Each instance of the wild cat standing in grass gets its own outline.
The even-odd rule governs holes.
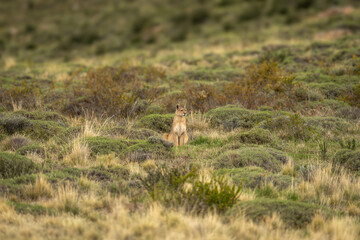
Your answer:
[[[174,142],[174,146],[182,146],[188,142],[188,137],[186,127],[186,120],[187,110],[185,105],[181,108],[178,103],[176,106],[175,116],[173,122],[172,128],[170,134],[165,133],[163,136],[164,139],[170,142]]]

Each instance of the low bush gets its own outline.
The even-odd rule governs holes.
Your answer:
[[[10,135],[23,131],[24,128],[30,126],[30,120],[22,116],[17,116],[1,113],[0,116],[0,126],[4,129],[5,133],[9,134]]]
[[[47,140],[51,138],[61,134],[66,131],[66,128],[62,126],[62,125],[56,122],[50,121],[34,120],[30,120],[30,124],[27,128],[26,126],[22,132],[22,133],[34,139]]]
[[[183,207],[189,211],[199,213],[205,213],[210,210],[214,210],[220,212],[224,212],[231,207],[237,202],[237,198],[241,188],[229,185],[227,180],[221,176],[213,177],[210,181],[206,181],[199,176],[198,169],[184,167],[186,168],[164,168],[156,169],[156,171],[149,171],[147,177],[141,180],[144,186],[153,200],[159,201],[168,206]]]
[[[159,135],[158,133],[153,130],[144,128],[134,128],[128,129],[124,127],[115,127],[113,128],[112,128],[104,130],[105,134],[112,136],[115,136],[120,135],[125,137],[129,139],[140,139],[144,140],[149,138],[150,137],[154,137]]]
[[[2,144],[1,149],[6,151],[7,150],[15,151],[18,150],[18,149],[28,145],[31,141],[27,138],[25,136],[19,135],[14,135],[9,137],[8,137],[2,141],[1,146]]]
[[[0,177],[3,178],[10,178],[23,175],[25,174],[29,174],[34,173],[40,171],[40,166],[29,159],[25,157],[20,155],[3,152],[0,152]]]
[[[335,165],[340,165],[353,172],[358,172],[356,173],[360,174],[360,151],[355,151],[348,149],[341,149],[343,150],[339,150],[334,156],[332,160]]]
[[[2,88],[2,86],[0,86],[0,101],[5,108],[9,110],[13,108],[13,104],[16,103],[20,104],[23,108],[32,109],[36,107],[37,98],[41,97],[42,93],[42,90],[40,84],[36,81],[29,81],[29,82],[24,79],[21,83],[20,85],[12,85],[11,87],[7,88]]]
[[[297,114],[281,114],[275,117],[267,119],[258,126],[275,132],[280,137],[284,139],[301,140],[305,141],[308,140],[314,136],[314,129],[307,124],[306,120]]]
[[[276,199],[259,198],[254,200],[247,201],[243,201],[238,203],[231,209],[227,213],[228,215],[233,216],[237,216],[242,213],[245,213],[245,216],[256,222],[264,221],[266,216],[271,217],[275,213],[279,215],[286,227],[295,228],[303,228],[311,222],[314,216],[318,209],[315,205],[307,203]]]
[[[281,151],[272,148],[258,147],[246,147],[241,149],[231,150],[227,151],[220,155],[215,161],[215,166],[218,168],[237,168],[249,166],[257,166],[269,171],[274,172],[279,172],[282,166],[287,160],[286,154]]]
[[[88,145],[92,156],[99,155],[104,155],[114,153],[118,156],[124,156],[133,161],[144,161],[149,158],[157,158],[170,157],[172,154],[172,144],[166,141],[159,137],[150,137],[146,140],[132,140],[116,139],[104,137],[87,137],[82,140]]]
[[[24,117],[28,119],[34,120],[49,121],[53,121],[65,126],[67,125],[67,121],[66,118],[59,114],[60,113],[49,111],[28,111],[20,110],[22,111],[17,111],[12,114],[12,115],[16,116],[20,116]]]
[[[242,167],[244,168],[221,169],[215,171],[214,174],[221,175],[225,174],[231,178],[234,184],[241,185],[245,188],[258,188],[264,185],[264,184],[271,183],[272,185],[280,190],[286,189],[292,185],[299,182],[299,179],[293,178],[290,176],[278,174],[274,174],[262,168],[258,167]]]
[[[231,141],[243,143],[254,144],[266,144],[274,142],[271,136],[271,131],[260,128],[254,128],[249,131],[248,131],[237,133],[231,136],[228,140]]]
[[[223,143],[223,141],[219,139],[213,139],[209,137],[199,136],[197,137],[189,143],[192,145],[219,145]]]
[[[24,134],[34,139],[47,140],[65,131],[66,129],[63,122],[60,123],[52,121],[38,120],[28,119],[23,112],[17,112],[13,113],[6,113],[0,115],[0,127],[2,127],[6,133],[10,135],[12,134],[19,133]],[[45,118],[47,116],[42,116]],[[30,113],[27,114],[31,115]]]
[[[208,84],[204,84],[192,83],[186,82],[183,89],[182,88],[181,97],[185,99],[189,108],[190,109],[204,113],[218,106],[224,105],[226,102],[226,98],[222,91],[217,86]]]
[[[22,155],[30,154],[31,153],[35,153],[43,157],[45,156],[45,152],[44,147],[39,145],[40,144],[29,144],[31,145],[24,146],[18,149],[17,149],[16,153]]]
[[[331,99],[335,99],[341,96],[346,90],[346,89],[345,85],[341,85],[334,83],[328,82],[326,83],[313,83],[309,84],[309,87],[314,89],[318,89],[326,98]]]
[[[329,131],[341,132],[345,132],[350,128],[351,124],[345,120],[340,118],[334,117],[306,117],[305,120],[307,125],[312,127],[313,128],[318,128],[323,131]]]
[[[45,207],[41,205],[36,204],[32,204],[20,202],[9,202],[8,204],[11,206],[13,206],[15,211],[20,214],[30,214],[34,216],[45,215],[54,215],[58,212],[54,209],[49,207]]]
[[[151,129],[157,132],[163,133],[168,132],[170,132],[172,123],[173,122],[174,114],[168,114],[164,115],[156,114],[151,114],[145,116],[138,120],[138,121],[135,126]]]
[[[123,151],[122,154],[126,156],[129,160],[134,161],[144,161],[148,159],[168,158],[171,157],[172,153],[172,144],[158,137],[151,137],[147,140],[139,140],[137,143],[130,146]]]
[[[165,71],[155,67],[137,67],[124,64],[116,68],[110,67],[106,67],[89,70],[81,83],[77,82],[72,79],[70,90],[63,97],[67,98],[67,102],[61,106],[61,111],[71,115],[84,114],[83,109],[102,115],[120,117],[129,117],[144,112],[151,101],[164,90],[150,87],[145,83],[154,83],[166,77]]]
[[[230,102],[238,101],[247,108],[256,108],[263,105],[266,105],[282,109],[288,109],[293,107],[295,102],[294,95],[294,89],[297,87],[294,81],[296,76],[283,72],[278,66],[277,62],[271,61],[265,61],[258,65],[252,65],[247,69],[245,77],[233,82],[224,85],[225,95]]]
[[[352,88],[341,96],[342,99],[350,105],[353,106],[360,108],[360,84],[358,84]],[[360,67],[360,64],[359,65]]]
[[[121,139],[115,139],[103,137],[88,137],[83,139],[85,143],[87,143],[92,155],[96,155],[99,154],[103,155],[105,154],[109,154],[113,152],[118,155],[120,155],[122,151],[126,149],[129,145],[130,144],[128,141]]]
[[[274,113],[270,111],[261,111],[251,110],[245,109],[239,106],[231,105],[226,106],[217,108],[209,111],[206,115],[210,120],[210,124],[215,127],[216,126],[222,126],[225,130],[230,131],[236,128],[250,128],[255,126],[256,124],[272,117]]]

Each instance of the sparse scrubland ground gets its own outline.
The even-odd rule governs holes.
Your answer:
[[[360,9],[355,1],[342,1],[343,5],[333,7],[326,1],[213,1],[168,3],[163,1],[35,1],[9,1],[0,4],[0,48],[2,52],[0,74],[0,239],[348,239],[360,239]],[[187,102],[189,144],[177,149],[161,138],[161,134],[170,130],[175,104]]]

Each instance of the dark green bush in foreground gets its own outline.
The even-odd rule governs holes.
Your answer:
[[[219,168],[236,168],[248,166],[256,166],[261,167],[266,170],[273,172],[279,172],[281,169],[281,167],[287,160],[286,154],[281,151],[272,148],[258,147],[248,147],[227,151],[219,156],[216,160],[215,165]]]
[[[343,149],[339,151],[338,151],[333,158],[333,162],[334,164],[342,166],[349,170],[353,172],[359,172],[360,170],[360,151],[355,151],[348,149]]]
[[[241,188],[239,187],[229,185],[227,180],[222,176],[215,176],[208,183],[199,177],[199,172],[195,169],[188,170],[177,168],[173,169],[158,169],[155,171],[149,171],[147,177],[141,180],[143,185],[153,200],[159,201],[168,206],[184,206],[187,210],[199,213],[209,210],[214,210],[219,212],[223,212],[232,207],[237,202],[237,198]]]
[[[12,154],[4,152],[0,152],[0,177],[3,178],[10,178],[23,175],[24,174],[29,174],[37,172],[40,170],[40,166],[24,156]]]
[[[260,198],[253,200],[240,202],[227,212],[232,216],[240,214],[244,212],[246,216],[256,222],[262,221],[266,216],[271,217],[274,212],[279,215],[281,219],[287,227],[296,228],[302,228],[311,222],[315,213],[317,209],[314,205],[306,203],[285,200]]]
[[[290,176],[278,174],[274,174],[259,167],[242,167],[244,168],[221,169],[215,171],[215,175],[221,175],[225,174],[229,176],[232,180],[234,184],[239,185],[241,184],[244,187],[251,188],[255,188],[260,187],[266,183],[271,183],[277,188],[281,190],[289,187],[292,183],[299,182],[299,179],[293,178]]]

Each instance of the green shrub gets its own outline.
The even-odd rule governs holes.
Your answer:
[[[238,142],[252,144],[263,144],[272,143],[273,141],[273,139],[271,137],[271,132],[268,130],[267,130],[260,128],[254,128],[249,131],[238,133],[234,135],[232,135],[229,139],[229,141],[233,141]]]
[[[19,202],[9,202],[8,204],[11,206],[13,206],[15,211],[20,214],[30,214],[35,216],[44,215],[52,215],[56,214],[56,210],[52,208],[46,207],[36,204],[31,204]]]
[[[136,124],[139,128],[140,127],[151,129],[157,132],[163,133],[166,132],[170,132],[172,123],[173,122],[174,114],[168,114],[164,115],[156,114],[151,114],[141,118]]]
[[[346,139],[344,142],[344,139],[340,139],[339,142],[339,143],[342,149],[343,148],[352,150],[356,150],[356,146],[357,146],[355,138],[351,138],[353,139]]]
[[[23,131],[21,132],[29,136],[34,139],[38,139],[47,140],[59,134],[63,133],[66,129],[65,127],[64,127],[60,124],[56,122],[49,121],[35,120],[30,120],[30,122],[29,126],[25,127]]]
[[[18,149],[30,144],[30,140],[24,136],[18,135],[13,135],[3,140],[1,144],[2,144],[1,149],[6,151],[7,150],[15,151]]]
[[[293,178],[290,176],[278,174],[274,174],[260,167],[255,167],[251,166],[251,167],[236,168],[228,169],[220,169],[215,171],[214,174],[221,175],[225,174],[229,176],[232,180],[234,184],[249,188],[258,188],[262,186],[266,183],[270,183],[280,190],[285,189],[289,187],[294,183],[299,182],[299,179]]]
[[[142,128],[134,128],[128,129],[124,127],[116,127],[109,129],[105,130],[105,134],[113,136],[120,135],[124,136],[129,139],[143,139],[141,140],[147,139],[150,137],[154,137],[159,135],[158,133],[150,129]]]
[[[65,117],[56,112],[46,111],[31,111],[33,112],[27,111],[22,110],[20,111],[15,112],[11,115],[17,116],[21,116],[24,117],[28,119],[34,120],[49,121],[53,121],[65,126],[67,125],[67,121]]]
[[[17,154],[24,155],[31,153],[35,153],[43,157],[44,157],[45,154],[44,147],[41,146],[37,144],[32,144],[19,148],[16,152]]]
[[[346,119],[352,119],[357,120],[360,116],[360,109],[355,107],[352,107],[348,104],[342,101],[331,99],[326,99],[322,101],[318,101],[304,102],[299,105],[300,112],[301,111],[306,113],[309,112],[321,112],[327,115],[332,114],[332,116],[338,117]]]
[[[340,165],[351,171],[355,172],[359,172],[360,170],[360,151],[355,151],[347,149],[341,149],[343,150],[339,150],[335,155],[332,160],[335,165]]]
[[[240,187],[232,186],[229,185],[224,177],[220,176],[215,176],[208,182],[201,180],[197,179],[192,182],[193,186],[191,190],[186,192],[185,197],[188,205],[194,207],[198,211],[205,211],[209,209],[215,210],[219,212],[225,212],[229,208],[230,208],[237,202],[237,198],[241,189]],[[207,207],[202,207],[205,205]]]
[[[197,137],[189,143],[192,145],[218,145],[222,143],[223,142],[219,139],[213,139],[209,137],[199,136]]]
[[[182,99],[186,99],[187,104],[190,109],[204,113],[215,107],[223,105],[226,103],[226,98],[221,90],[220,91],[218,86],[213,84],[202,84],[190,82],[185,82],[184,86],[180,95]]]
[[[287,49],[280,49],[275,51],[271,50],[265,51],[258,57],[257,62],[260,63],[264,62],[265,61],[275,61],[281,63],[285,61],[288,57],[292,55],[290,51]]]
[[[279,67],[277,62],[271,61],[265,61],[258,65],[254,64],[247,68],[245,76],[229,83],[224,84],[225,95],[230,102],[238,101],[247,108],[257,108],[262,105],[266,105],[282,109],[288,109],[293,107],[295,103],[294,93],[294,89],[296,89],[297,85],[294,80],[295,80],[296,76],[284,71]]]
[[[24,190],[29,183],[34,183],[37,175],[35,174],[31,174],[29,175],[22,175],[11,178],[1,179],[1,176],[0,179],[0,183],[1,187],[0,190],[0,194],[6,195],[4,194],[14,195],[20,198],[25,198]]]
[[[312,127],[307,124],[306,120],[297,114],[289,114],[285,113],[277,116],[273,118],[269,118],[260,124],[259,127],[267,129],[276,132],[278,136],[284,139],[301,140],[306,141],[313,137],[314,131]]]
[[[0,113],[0,125],[4,130],[7,134],[11,135],[17,132],[20,132],[25,128],[29,126],[30,126],[30,120],[22,116],[17,116],[5,114]]]
[[[15,133],[21,133],[30,136],[31,138],[38,139],[47,140],[52,137],[65,131],[64,123],[60,123],[51,121],[39,120],[34,120],[23,117],[30,115],[35,119],[36,113],[20,112],[14,112],[16,113],[0,115],[0,126],[4,129],[7,134],[11,135]],[[44,118],[48,115],[40,115]],[[53,117],[53,113],[48,116]]]
[[[250,128],[254,126],[258,123],[267,119],[271,118],[274,112],[266,111],[261,111],[251,110],[245,109],[241,107],[233,105],[226,105],[228,106],[221,107],[211,110],[205,115],[210,118],[210,122],[211,126],[220,126],[229,131],[239,127],[246,128]]]
[[[173,145],[166,141],[161,138],[155,137],[151,137],[147,140],[140,140],[135,144],[125,149],[122,154],[126,156],[129,160],[136,161],[144,161],[147,159],[155,159],[162,158],[166,157],[167,158],[171,157],[172,153],[172,147]]]
[[[311,204],[305,203],[286,200],[261,198],[253,200],[240,202],[227,212],[228,215],[233,216],[237,216],[245,211],[245,216],[256,222],[262,221],[266,216],[271,217],[273,213],[278,214],[283,222],[287,227],[296,228],[303,228],[312,221],[312,219],[317,210],[317,207]]]
[[[149,115],[150,114],[163,114],[165,110],[160,106],[156,104],[150,104],[147,108],[145,114]]]
[[[353,87],[347,92],[343,94],[342,99],[350,105],[352,106],[359,107],[360,107],[360,83]],[[359,62],[359,67],[358,71],[360,71],[360,64]]]
[[[323,131],[327,131],[329,130],[341,132],[345,132],[349,129],[351,125],[345,120],[340,118],[334,117],[307,117],[305,120],[307,125],[313,127],[319,128]]]
[[[256,196],[258,197],[273,198],[277,198],[279,195],[279,193],[276,188],[275,188],[270,184],[266,183],[255,189]]]
[[[223,212],[232,207],[237,201],[238,195],[241,189],[240,187],[230,186],[223,176],[215,176],[208,183],[199,177],[198,169],[176,168],[170,169],[166,168],[162,168],[155,171],[148,172],[148,176],[141,180],[153,200],[159,201],[169,206],[181,206],[192,212],[200,213],[204,213],[211,209],[219,212]],[[190,188],[186,187],[190,183]]]
[[[330,99],[335,99],[341,96],[346,90],[346,86],[345,85],[341,85],[334,83],[329,82],[325,83],[310,83],[309,86],[310,88],[317,89],[327,98]]]
[[[29,159],[23,156],[4,152],[0,152],[0,177],[3,178],[10,178],[23,175],[24,174],[29,174],[34,173],[40,171],[40,166]]]
[[[259,3],[255,3],[254,5],[254,2],[250,3],[245,2],[242,6],[239,13],[238,14],[238,18],[237,16],[238,22],[248,21],[251,20],[256,19],[261,16],[261,8],[259,5]]]
[[[217,158],[215,164],[217,168],[237,168],[249,166],[256,166],[261,167],[266,170],[273,172],[278,172],[281,170],[281,166],[287,161],[286,155],[281,151],[272,148],[258,147],[247,147],[239,149],[226,151]]]
[[[156,132],[150,129],[142,128],[138,128],[140,129],[130,129],[127,134],[126,133],[127,138],[132,139],[148,139],[150,137],[156,137],[160,135]]]
[[[209,10],[205,8],[203,7],[205,6],[199,6],[201,7],[194,8],[192,12],[190,14],[190,19],[193,24],[200,24],[206,21],[209,17]]]
[[[82,127],[78,126],[74,126],[72,127],[64,128],[63,130],[56,135],[52,137],[56,142],[65,143],[69,141],[69,140],[74,138],[77,137],[82,130]]]
[[[104,137],[86,137],[88,138],[84,138],[84,140],[88,145],[91,151],[92,155],[96,155],[99,154],[103,155],[105,154],[109,154],[113,152],[117,154],[118,155],[129,146],[130,143],[128,141],[121,139],[115,139]]]

